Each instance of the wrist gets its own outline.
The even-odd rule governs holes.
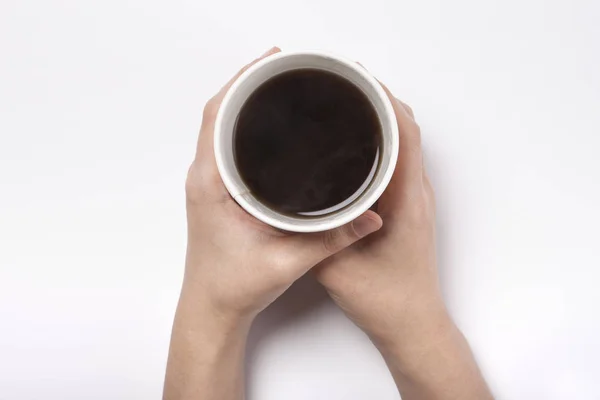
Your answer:
[[[196,287],[190,287],[184,283],[177,308],[176,319],[182,322],[185,326],[186,331],[191,335],[201,336],[217,344],[226,341],[244,339],[248,334],[255,316],[233,310],[225,310],[215,305],[213,301],[202,292],[198,291]]]
[[[442,302],[440,305],[411,309],[404,314],[392,335],[370,337],[388,364],[394,364],[395,368],[408,375],[412,375],[416,371],[420,370],[422,361],[431,355],[439,351],[441,347],[448,346],[460,334]]]
[[[455,328],[454,324],[443,302],[439,299],[427,301],[415,302],[404,306],[393,316],[393,320],[386,329],[371,329],[367,333],[381,353],[409,353],[413,351],[422,351],[429,345],[440,340]]]
[[[202,398],[207,395],[211,398],[240,398],[243,385],[243,362],[247,338],[251,323],[249,320],[234,318],[217,312],[211,304],[196,293],[186,289],[184,285],[177,308],[173,328],[163,398],[168,399],[185,399]]]
[[[434,398],[493,399],[474,360],[470,349],[463,335],[444,309],[425,316],[416,317],[412,327],[404,330],[394,338],[376,344],[391,372],[403,398],[415,398],[420,397]]]
[[[227,276],[213,280],[206,271],[212,269],[219,268],[226,269],[231,267],[226,260],[217,261],[213,260],[199,260],[188,251],[186,262],[186,267],[180,297],[180,303],[187,304],[201,311],[209,317],[219,323],[223,329],[231,329],[245,326],[249,327],[258,313],[253,311],[252,307],[244,306],[243,301],[245,297],[236,289],[240,286],[234,281],[227,282]]]

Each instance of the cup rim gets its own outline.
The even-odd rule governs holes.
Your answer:
[[[214,135],[214,152],[219,174],[226,188],[236,202],[248,213],[259,220],[276,228],[292,232],[316,232],[330,230],[349,223],[367,211],[379,198],[389,184],[396,166],[399,147],[399,135],[397,123],[393,106],[387,94],[379,82],[364,67],[349,59],[328,52],[318,51],[294,51],[276,53],[265,58],[252,65],[235,80],[225,95],[219,108],[215,122]],[[357,73],[369,84],[381,101],[383,105],[384,112],[378,111],[380,118],[386,118],[391,130],[391,144],[390,159],[386,170],[381,173],[382,178],[378,186],[365,196],[362,195],[355,201],[357,205],[352,212],[336,215],[335,211],[330,217],[322,220],[306,219],[298,219],[291,223],[266,214],[245,198],[245,194],[232,195],[236,190],[237,185],[232,177],[226,171],[221,140],[223,121],[229,104],[237,92],[239,87],[255,73],[266,65],[283,58],[301,56],[319,57],[332,60],[341,64]],[[280,214],[273,210],[274,214]]]

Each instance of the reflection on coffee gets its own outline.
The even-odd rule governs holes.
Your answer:
[[[350,81],[333,73],[316,69],[299,69],[279,74],[263,83],[244,103],[237,119],[234,132],[234,154],[236,166],[244,182],[257,199],[279,213],[310,218],[334,212],[352,203],[368,186],[378,167],[382,130],[376,111],[366,95]]]

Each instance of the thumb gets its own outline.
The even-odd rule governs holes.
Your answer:
[[[383,224],[381,217],[373,211],[368,211],[351,222],[338,228],[328,231],[304,235],[296,238],[300,242],[296,244],[303,254],[302,263],[310,268],[330,256],[344,249],[364,237],[380,229]]]

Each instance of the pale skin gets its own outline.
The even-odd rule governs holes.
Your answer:
[[[394,106],[401,138],[398,164],[391,182],[378,204],[377,212],[369,211],[352,222],[333,231],[310,234],[284,233],[260,222],[241,209],[229,195],[219,176],[213,153],[213,131],[215,117],[224,95],[231,84],[251,63],[243,69],[206,104],[195,158],[189,170],[186,185],[188,225],[188,244],[184,280],[173,328],[163,396],[164,400],[244,400],[244,361],[246,340],[254,318],[286,290],[294,281],[311,270],[336,303],[369,336],[384,358],[404,400],[454,399],[469,400],[492,399],[466,341],[446,311],[439,288],[435,252],[434,195],[422,163],[420,132],[410,108],[388,93]],[[274,47],[255,61],[280,51]]]

